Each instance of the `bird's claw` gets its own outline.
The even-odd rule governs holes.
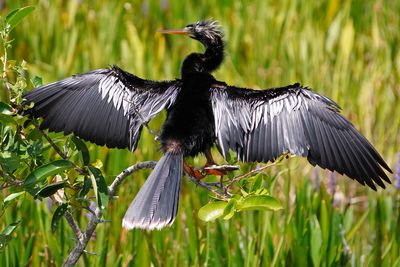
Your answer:
[[[239,166],[235,165],[210,165],[202,168],[202,172],[206,175],[213,175],[222,176],[232,171],[238,170],[239,168]]]
[[[198,181],[199,181],[206,176],[199,170],[197,170],[185,162],[184,163],[183,168],[184,166],[184,171],[190,176],[194,178]]]
[[[195,168],[191,166],[185,162],[184,165],[184,169],[187,174],[199,181],[205,177],[209,175],[223,176],[232,171],[238,170],[240,167],[236,165],[207,165],[198,169]]]

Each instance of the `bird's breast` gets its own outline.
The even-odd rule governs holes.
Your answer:
[[[214,122],[214,118],[212,110],[209,90],[211,83],[203,80],[192,80],[183,84],[182,89],[177,97],[174,105],[169,108],[167,118],[163,126],[160,138],[164,151],[168,151],[172,142],[175,150],[177,148],[176,144],[178,143],[186,156],[193,156],[210,148],[213,144],[215,139]]]

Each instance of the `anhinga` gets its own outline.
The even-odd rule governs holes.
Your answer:
[[[219,67],[224,57],[224,44],[220,27],[213,21],[201,21],[187,26],[180,30],[162,30],[166,34],[184,34],[200,42],[205,46],[205,53],[192,53],[185,58],[181,70],[181,79],[170,81],[151,81],[142,79],[115,66],[107,69],[100,69],[52,83],[36,89],[25,96],[27,102],[35,102],[31,112],[33,116],[44,118],[41,127],[56,132],[72,133],[86,140],[111,147],[136,149],[143,125],[155,117],[162,109],[167,109],[167,118],[162,128],[159,140],[164,154],[131,204],[123,220],[123,226],[127,228],[159,229],[173,223],[177,213],[181,181],[184,170],[195,176],[197,172],[184,164],[184,158],[202,153],[206,154],[208,164],[214,164],[209,150],[216,143],[225,158],[229,149],[236,151],[238,159],[244,162],[264,162],[273,161],[285,153],[306,157],[310,163],[345,175],[375,190],[375,184],[385,189],[384,181],[391,183],[383,169],[391,170],[376,150],[354,127],[351,123],[339,114],[340,108],[335,102],[298,84],[266,90],[255,90],[235,87],[216,80],[210,73]]]

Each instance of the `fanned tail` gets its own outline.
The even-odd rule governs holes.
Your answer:
[[[167,152],[158,162],[150,175],[131,204],[124,217],[122,225],[128,230],[138,228],[151,230],[156,229],[160,229],[173,223],[177,214],[180,190],[181,183],[183,172],[183,154],[181,153]]]

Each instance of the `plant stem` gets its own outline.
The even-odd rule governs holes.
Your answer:
[[[266,169],[279,164],[284,158],[289,157],[294,157],[293,155],[289,155],[285,154],[281,156],[273,162],[262,167],[251,171],[233,178],[225,187],[227,189],[232,186],[235,182],[237,182],[242,179],[249,176],[259,173],[265,170]]]
[[[66,156],[58,147],[54,142],[44,130],[40,130],[41,133],[57,153],[58,154],[65,160],[68,160],[67,154]],[[40,129],[39,126],[35,125],[38,126],[36,127]]]
[[[65,216],[66,219],[68,223],[72,229],[78,239],[83,234],[79,226],[73,217],[72,213],[70,211],[66,211]]]
[[[4,52],[3,61],[3,72],[2,77],[5,85],[9,92],[10,98],[11,99],[12,99],[11,95],[12,91],[10,86],[8,82],[7,75],[7,63],[8,59],[7,48],[9,42],[8,39],[8,33],[3,33],[5,34],[2,34]]]
[[[86,247],[97,226],[100,221],[102,214],[101,210],[98,208],[96,208],[94,216],[92,216],[87,226],[85,231],[79,236],[77,236],[77,239],[75,247],[73,249],[62,266],[74,266],[77,262],[85,250]]]
[[[123,171],[117,176],[116,177],[112,183],[108,188],[108,193],[110,198],[112,198],[115,194],[115,192],[118,187],[125,178],[131,174],[141,169],[153,169],[155,166],[157,162],[155,161],[144,161],[146,162],[141,162],[136,164],[129,167]]]
[[[216,184],[210,184],[204,183],[189,175],[188,174],[189,179],[194,183],[199,186],[200,186],[208,190],[213,193],[218,197],[222,199],[226,199],[231,197],[231,195],[224,190],[222,190],[217,186],[214,185]],[[214,188],[215,187],[217,188]]]

